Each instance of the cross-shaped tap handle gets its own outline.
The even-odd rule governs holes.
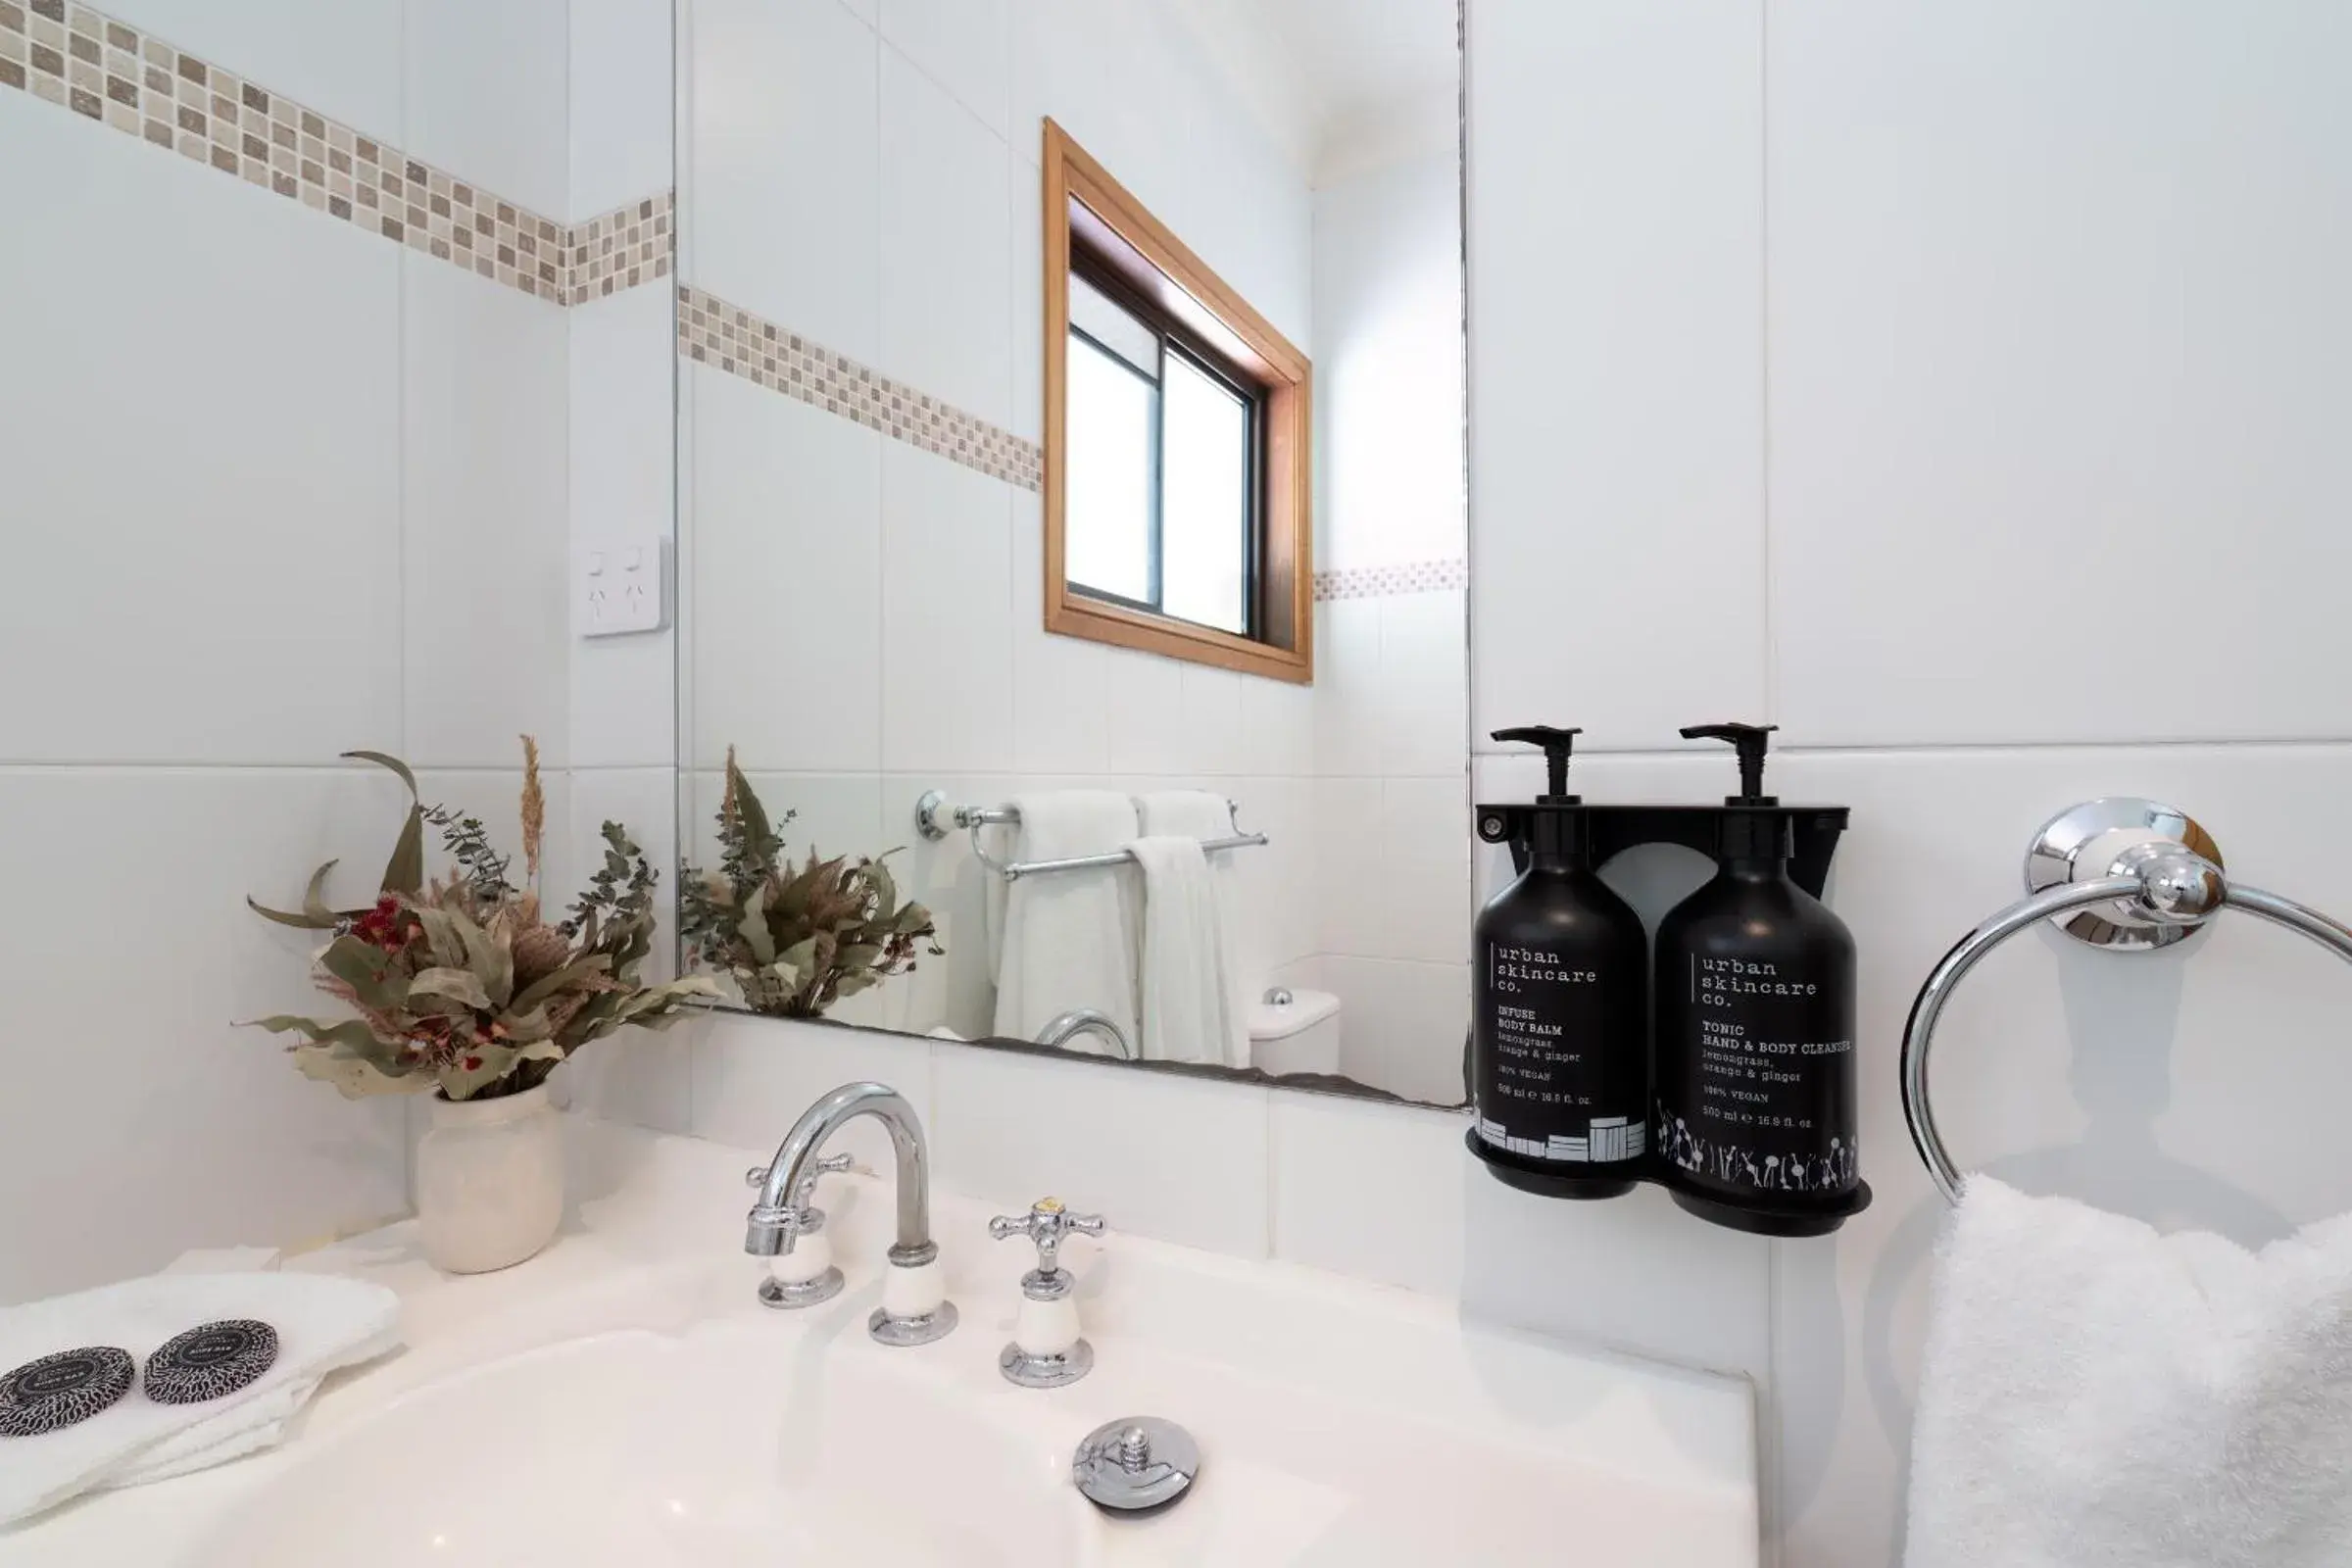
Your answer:
[[[793,1207],[806,1209],[811,1203],[818,1178],[823,1174],[838,1173],[850,1169],[853,1162],[850,1153],[844,1152],[816,1159],[807,1169],[789,1200]],[[754,1190],[763,1187],[771,1170],[766,1166],[756,1166],[747,1170],[745,1175],[746,1185]]]
[[[1073,1233],[1093,1237],[1102,1235],[1106,1226],[1102,1216],[1070,1213],[1057,1198],[1040,1199],[1025,1216],[998,1216],[989,1221],[990,1236],[1000,1241],[1025,1236],[1036,1245],[1039,1256],[1038,1272],[1049,1276],[1058,1271],[1057,1250],[1066,1235]]]

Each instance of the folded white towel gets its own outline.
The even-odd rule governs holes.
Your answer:
[[[1194,847],[1189,855],[1165,855],[1145,861],[1143,994],[1143,1056],[1246,1066],[1250,1064],[1249,1006],[1244,995],[1240,952],[1239,875],[1228,855],[1201,856],[1198,844],[1232,835],[1232,812],[1224,797],[1199,790],[1148,793],[1136,803],[1144,842],[1177,838]]]
[[[1139,936],[1140,877],[1132,862],[1115,866],[1020,877],[1005,891],[996,955],[997,992],[994,1030],[997,1035],[1032,1041],[1046,1024],[1072,1007],[1100,1009],[1131,1042],[1137,1034],[1135,966]],[[1013,801],[1021,819],[1009,852],[1018,860],[1064,858],[1117,852],[1139,832],[1135,804],[1125,795],[1106,791],[1053,791],[1017,796]],[[1086,1036],[1082,1049],[1110,1051],[1109,1045]]]
[[[1907,1568],[2316,1568],[2352,1562],[2352,1216],[2314,1227],[2254,1253],[2213,1234],[2159,1235],[2148,1226],[2067,1200],[2033,1198],[1976,1174],[1939,1250],[1912,1446]]]
[[[327,1372],[382,1354],[398,1345],[398,1297],[382,1287],[330,1276],[271,1273],[160,1275],[0,1310],[0,1375],[51,1353],[88,1347],[112,1347],[128,1352],[143,1374],[122,1399],[77,1424],[35,1436],[0,1438],[0,1526],[83,1493],[182,1474],[280,1442],[294,1417]],[[268,1323],[278,1336],[278,1357],[259,1381],[220,1398],[192,1404],[160,1404],[145,1396],[143,1371],[146,1358],[169,1340],[203,1324],[241,1317]]]

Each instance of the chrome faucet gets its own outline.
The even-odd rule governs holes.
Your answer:
[[[1078,1007],[1060,1013],[1044,1026],[1036,1037],[1035,1043],[1058,1049],[1078,1035],[1092,1033],[1108,1042],[1122,1059],[1134,1059],[1132,1049],[1124,1033],[1107,1014],[1092,1007]]]
[[[927,1148],[919,1121],[910,1103],[895,1090],[876,1082],[845,1084],[813,1103],[790,1129],[760,1184],[759,1198],[747,1216],[746,1252],[768,1258],[791,1253],[797,1238],[823,1223],[808,1206],[821,1148],[842,1125],[860,1114],[877,1117],[888,1131],[895,1154],[896,1243],[889,1249],[882,1305],[868,1319],[869,1334],[885,1346],[915,1346],[941,1339],[956,1326],[958,1314],[940,1284],[936,1245],[930,1231]]]

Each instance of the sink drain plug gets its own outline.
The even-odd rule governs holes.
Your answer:
[[[1183,1427],[1161,1417],[1138,1416],[1118,1419],[1098,1428],[1079,1445],[1072,1462],[1073,1483],[1084,1495],[1102,1509],[1121,1514],[1148,1513],[1168,1506],[1186,1494],[1200,1467],[1200,1446]]]

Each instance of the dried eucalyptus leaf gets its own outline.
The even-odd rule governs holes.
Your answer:
[[[392,956],[356,936],[346,935],[329,944],[318,956],[318,965],[351,988],[363,1006],[386,1012],[402,1004],[409,987],[400,977],[389,974]]]
[[[477,1047],[472,1054],[454,1066],[442,1069],[439,1088],[450,1101],[467,1101],[505,1078],[512,1070],[518,1054],[513,1046],[486,1042]]]
[[[410,1002],[424,996],[439,997],[480,1011],[492,1011],[492,1004],[479,978],[469,969],[443,966],[424,969],[411,981],[409,989]]]
[[[355,1100],[382,1094],[416,1093],[431,1086],[431,1078],[421,1074],[388,1075],[368,1060],[335,1052],[323,1047],[307,1045],[293,1048],[292,1054],[298,1070],[308,1077],[330,1084],[346,1099]]]

